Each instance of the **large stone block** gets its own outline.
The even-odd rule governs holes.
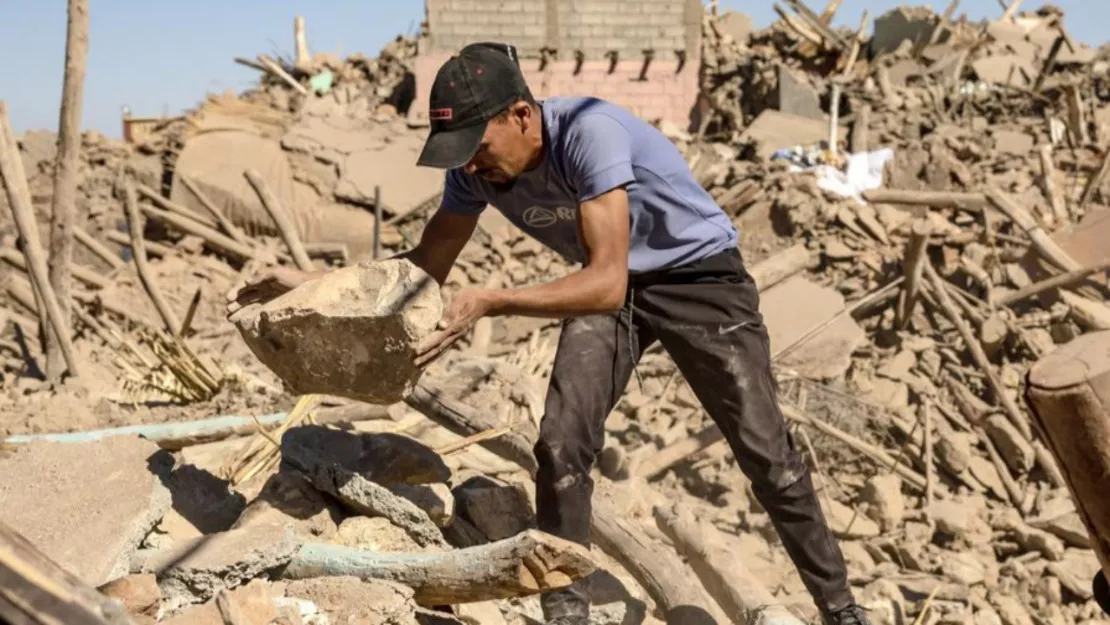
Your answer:
[[[231,317],[252,352],[297,394],[330,394],[375,404],[391,404],[401,400],[422,373],[413,363],[417,343],[433,331],[441,316],[443,306],[438,285],[432,277],[406,259],[363,262],[329,272],[266,303],[246,306]]]

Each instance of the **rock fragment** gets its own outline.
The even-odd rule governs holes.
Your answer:
[[[15,448],[14,453],[0,459],[0,520],[22,534],[45,554],[90,585],[95,587],[128,574],[129,559],[145,537],[171,506],[171,494],[162,481],[168,478],[174,460],[153,443],[139,438],[121,436],[88,443],[32,443]]]
[[[442,300],[435,280],[406,259],[393,259],[366,262],[330,271],[264,304],[249,304],[230,317],[253,353],[297,394],[330,394],[384,406],[400,401],[422,374],[413,362],[417,344],[435,329],[442,313]]]

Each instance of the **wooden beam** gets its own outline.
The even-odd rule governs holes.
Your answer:
[[[585,547],[533,529],[489,544],[461,549],[423,553],[393,553],[361,550],[337,545],[308,543],[303,545],[282,573],[284,579],[307,579],[325,576],[353,576],[362,579],[388,580],[411,587],[415,592],[415,601],[422,605],[446,605],[522,597],[562,588],[589,575],[597,568]]]
[[[143,236],[143,222],[138,209],[138,202],[135,189],[130,181],[124,181],[125,203],[125,213],[131,237],[132,250],[137,272],[146,291],[162,319],[167,331],[174,335],[179,335],[181,328],[181,324],[167,303],[148,264]]]
[[[71,376],[78,377],[80,368],[76,361],[68,323],[51,285],[45,255],[42,249],[34,211],[21,158],[11,128],[6,102],[0,100],[0,172],[14,220],[23,242],[23,250],[34,288],[44,304],[39,311],[45,335],[54,332]]]
[[[70,293],[72,289],[71,267],[74,244],[74,228],[77,224],[77,187],[82,143],[81,124],[86,62],[89,43],[89,0],[68,0],[64,74],[59,118],[58,135],[53,185],[49,255],[49,279],[61,316],[61,326],[69,328]],[[46,375],[49,380],[57,381],[71,364],[72,356],[65,356],[63,344],[70,339],[59,334],[45,332]]]
[[[23,625],[130,625],[130,621],[118,603],[101,594],[64,569],[13,528],[0,520],[0,622]]]
[[[1067,486],[1090,536],[1102,538],[1091,542],[1104,573],[1110,576],[1110,543],[1104,538],[1110,535],[1110,497],[1106,497],[1107,477],[1110,473],[1110,339],[1110,330],[1083,335],[1058,348],[1037,362],[1028,372],[1025,398],[1041,433],[1062,470]]]

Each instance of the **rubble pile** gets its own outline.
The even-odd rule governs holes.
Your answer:
[[[80,432],[130,423],[180,422],[145,431],[153,460],[138,464],[161,477],[131,494],[132,534],[104,542],[103,571],[130,562],[127,578],[84,580],[123,602],[135,622],[218,622],[229,603],[255,615],[245,622],[528,623],[540,617],[536,591],[596,568],[594,624],[661,623],[677,587],[718,613],[700,585],[656,584],[652,575],[696,578],[670,506],[682,509],[710,542],[737,554],[760,590],[807,619],[817,616],[767,517],[697,398],[659,345],[648,350],[609,419],[598,467],[599,545],[584,553],[534,531],[531,454],[559,329],[559,321],[519,317],[482,319],[469,337],[429,369],[403,401],[381,409],[328,395],[294,398],[239,338],[224,314],[224,292],[268,262],[298,262],[251,170],[292,222],[316,268],[348,266],[373,258],[376,225],[383,256],[411,247],[439,196],[442,175],[413,165],[425,131],[403,120],[415,39],[399,38],[376,59],[319,55],[271,68],[260,56],[260,86],[243,94],[215,96],[131,147],[86,134],[81,191],[87,231],[110,253],[79,245],[75,263],[96,273],[78,279],[77,346],[93,377],[52,387],[38,381],[23,352],[37,356],[34,296],[14,254],[5,256],[8,325],[21,330],[5,337],[5,430],[11,433],[75,431],[73,443],[19,439],[6,463],[59,455],[49,444],[96,449]],[[854,590],[875,623],[1105,623],[1090,586],[1099,561],[1055,461],[1031,423],[1022,393],[1031,364],[1082,333],[1110,329],[1106,274],[1110,231],[1108,54],[1069,40],[1060,11],[1051,5],[976,24],[953,12],[906,6],[862,20],[859,30],[830,28],[837,3],[820,15],[790,0],[773,26],[756,31],[742,14],[705,15],[702,76],[711,114],[693,129],[659,124],[741,232],[741,250],[758,285],[786,418],[816,477],[823,508],[844,548]],[[555,279],[574,269],[489,209],[442,290],[445,298],[466,287],[508,287]],[[151,269],[172,309],[191,320],[178,343],[158,338],[164,325],[136,273],[122,204],[127,180],[138,189]],[[493,546],[502,565],[534,548],[562,553],[558,570],[513,577],[511,565],[479,584],[452,584],[444,570]],[[53,138],[28,134],[20,141],[43,233],[47,227]],[[87,537],[43,525],[32,541],[62,561]],[[184,401],[170,392],[199,369],[218,383],[212,399]],[[198,417],[269,412],[270,417],[209,425]],[[0,496],[32,486],[13,476]],[[5,249],[15,250],[14,229],[4,222]],[[78,479],[57,474],[59,493]],[[324,560],[349,567],[323,575]]]

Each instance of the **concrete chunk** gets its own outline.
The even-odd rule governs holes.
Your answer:
[[[980,58],[972,63],[972,67],[979,78],[984,82],[995,85],[1009,85],[1025,87],[1031,84],[1038,74],[1038,70],[1027,60],[1015,54],[1008,54]]]
[[[804,146],[816,144],[829,139],[829,123],[824,120],[812,119],[771,109],[767,109],[762,112],[740,136],[741,143],[755,143],[756,157],[760,160],[767,160],[779,149],[801,145]],[[842,141],[847,135],[847,129],[842,126],[839,134]]]
[[[91,586],[97,587],[127,574],[131,554],[171,506],[171,493],[163,483],[172,468],[172,457],[151,442],[135,437],[117,437],[83,444],[59,443],[34,443],[14,448],[15,452],[0,460],[0,520],[22,534],[49,557]]]
[[[172,609],[191,603],[208,601],[222,588],[236,588],[271,570],[289,563],[299,547],[299,543],[290,530],[282,524],[238,529],[202,537],[165,550],[143,551],[136,554],[132,567],[134,573],[155,573],[159,579],[159,585]]]
[[[845,305],[843,296],[833,289],[816,284],[800,276],[794,276],[760,294],[760,310],[769,333],[772,354],[778,353],[806,335],[810,331],[836,316],[843,310]],[[833,378],[843,374],[851,364],[851,354],[865,338],[864,330],[849,316],[845,315],[803,342],[780,359],[782,364],[806,376],[818,379]]]
[[[332,271],[264,304],[249,304],[231,317],[252,352],[297,394],[331,394],[379,405],[387,405],[400,401],[422,373],[413,363],[418,342],[433,331],[441,316],[443,303],[435,280],[407,259],[364,262]]]

